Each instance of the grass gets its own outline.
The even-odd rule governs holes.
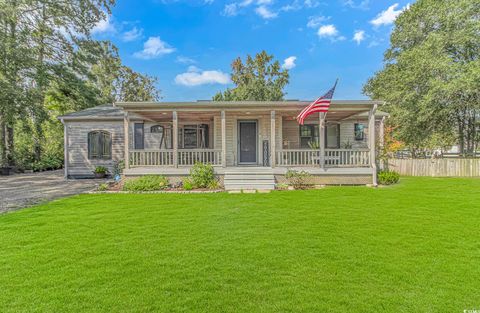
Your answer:
[[[81,195],[0,216],[0,312],[461,312],[465,309],[480,309],[480,179],[465,179],[402,178],[400,185],[375,189],[364,187],[331,187],[320,190],[285,192],[266,194],[157,194]]]

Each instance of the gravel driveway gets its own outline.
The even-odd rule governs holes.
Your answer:
[[[37,203],[86,192],[93,190],[96,186],[105,180],[84,179],[80,180],[71,179],[65,180],[63,176],[63,170],[45,172],[28,174],[18,174],[11,176],[0,176],[0,213],[19,209]]]

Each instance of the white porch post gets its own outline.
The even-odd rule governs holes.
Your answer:
[[[69,158],[68,145],[69,141],[68,136],[68,127],[65,122],[63,119],[62,122],[64,125],[64,176],[66,180],[68,177],[68,168]]]
[[[173,135],[173,161],[174,167],[178,167],[178,122],[177,111],[173,111],[172,113]]]
[[[276,114],[274,110],[272,110],[271,113],[271,135],[270,144],[271,148],[270,155],[270,165],[272,168],[276,166],[276,118]]]
[[[369,126],[368,127],[369,142],[370,154],[370,161],[373,174],[373,181],[372,179],[373,186],[377,186],[377,170],[376,163],[375,134],[375,114],[377,107],[376,103],[372,108],[369,113],[368,122]]]
[[[323,168],[325,167],[325,120],[326,114],[320,111],[319,116],[319,140],[320,160],[320,167]]]
[[[124,114],[124,148],[125,156],[124,154],[125,164],[125,169],[129,169],[130,165],[129,143],[129,126],[130,122],[129,118],[128,111],[125,111]]]
[[[221,153],[222,163],[222,167],[226,167],[226,119],[225,112],[223,109],[221,112],[221,149],[222,149]]]

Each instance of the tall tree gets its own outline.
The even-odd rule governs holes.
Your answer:
[[[265,50],[253,56],[247,55],[245,62],[239,57],[232,62],[231,69],[232,67],[231,80],[236,86],[223,92],[217,93],[212,99],[216,101],[246,101],[250,100],[263,101],[274,101],[283,100],[285,95],[284,88],[289,83],[289,75],[288,70],[281,68],[279,61],[275,60],[273,55],[269,55]]]
[[[478,117],[480,110],[480,21],[478,13],[480,9],[480,2],[468,0],[419,0],[397,18],[390,42],[391,46],[385,53],[385,67],[370,79],[364,87],[364,92],[371,97],[387,100],[385,109],[391,113],[390,121],[395,127],[395,135],[413,150],[438,147],[438,139],[442,138],[443,145],[459,142],[462,152],[470,152],[474,150],[477,139]]]

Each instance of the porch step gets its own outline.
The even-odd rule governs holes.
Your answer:
[[[272,168],[238,168],[238,169],[226,171],[224,177],[224,184],[225,190],[229,191],[234,190],[273,190],[275,187],[275,180]]]

